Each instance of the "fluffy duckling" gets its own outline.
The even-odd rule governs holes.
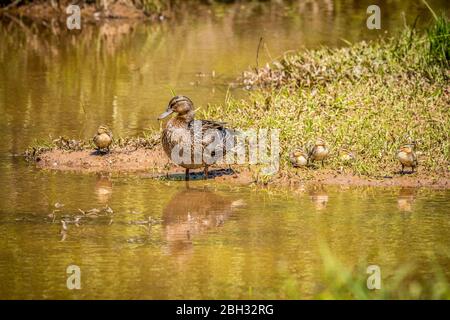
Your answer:
[[[413,144],[408,144],[401,146],[397,154],[397,158],[400,162],[402,167],[401,173],[403,174],[404,172],[404,168],[406,167],[410,167],[411,169],[411,173],[413,173],[418,164],[416,153],[414,151],[415,147],[415,143],[411,143]]]
[[[353,152],[345,148],[341,150],[341,153],[340,158],[344,163],[348,163],[354,160],[355,160],[356,156],[355,156],[354,152]]]
[[[93,138],[93,141],[96,146],[98,151],[101,151],[105,149],[106,149],[108,153],[110,150],[109,148],[112,142],[113,137],[112,133],[107,126],[101,125],[98,129],[96,134]]]
[[[324,162],[324,160],[328,157],[329,153],[329,149],[327,147],[325,142],[322,138],[318,138],[315,142],[314,146],[309,150],[308,155],[308,160],[310,161],[314,161],[316,160],[321,161],[323,168]]]
[[[296,150],[292,152],[291,152],[289,156],[290,161],[293,166],[296,167],[302,167],[307,165],[308,163],[308,154],[300,150]]]

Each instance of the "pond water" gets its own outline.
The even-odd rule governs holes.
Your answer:
[[[0,298],[311,298],[326,286],[323,245],[345,266],[363,268],[370,264],[380,265],[384,277],[392,276],[399,266],[413,266],[412,278],[431,282],[440,267],[448,277],[450,233],[450,191],[392,189],[317,187],[304,190],[269,191],[247,187],[232,187],[211,182],[161,182],[137,176],[118,176],[86,175],[38,170],[17,156],[34,140],[63,135],[78,138],[90,138],[100,123],[108,124],[116,135],[136,135],[146,128],[157,126],[156,117],[165,107],[173,92],[190,96],[198,107],[223,102],[227,94],[245,98],[246,93],[229,85],[245,70],[256,65],[256,55],[259,39],[263,38],[258,60],[260,66],[288,50],[342,45],[394,33],[419,16],[419,26],[431,18],[424,5],[416,1],[391,1],[382,5],[382,31],[369,30],[365,27],[366,9],[370,1],[324,1],[288,6],[261,4],[203,7],[177,14],[176,19],[151,24],[119,23],[97,26],[84,25],[81,32],[71,33],[57,25],[23,21],[10,17],[0,22],[0,179],[3,189],[0,195]],[[66,269],[71,263],[80,266],[82,273],[82,290],[68,291]],[[104,212],[81,218],[78,224],[71,223],[81,211],[108,206],[115,212]],[[446,1],[429,1],[435,9],[446,9]],[[67,230],[62,232],[61,219],[68,220]],[[153,224],[144,223],[151,216]]]
[[[414,269],[413,276],[422,281],[433,281],[437,265],[449,270],[448,246],[450,242],[449,191],[437,191],[406,189],[345,189],[319,186],[302,191],[271,192],[243,187],[233,187],[203,182],[162,182],[134,177],[109,177],[69,174],[50,174],[32,170],[29,181],[16,181],[15,194],[10,196],[16,210],[2,211],[0,218],[0,278],[2,298],[124,298],[128,299],[181,298],[307,298],[315,295],[329,284],[324,278],[324,257],[320,247],[326,244],[333,256],[350,268],[363,268],[374,264],[380,266],[384,280],[392,279],[404,264]],[[66,286],[66,267],[74,264],[81,268],[82,289],[70,291]],[[114,212],[84,217],[79,211],[100,208],[109,205]],[[83,216],[78,225],[70,222],[63,233],[59,219],[74,221],[77,215]],[[153,224],[146,223],[150,216]]]

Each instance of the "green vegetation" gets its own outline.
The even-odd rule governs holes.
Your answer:
[[[450,111],[449,72],[448,68],[450,44],[449,21],[444,17],[439,17],[425,34],[409,28],[397,37],[370,43],[363,42],[336,49],[324,48],[287,54],[281,59],[259,70],[244,73],[242,81],[246,87],[254,89],[247,100],[227,99],[224,105],[210,105],[201,115],[206,118],[221,119],[238,128],[279,128],[283,168],[288,169],[288,154],[295,148],[303,148],[317,137],[323,137],[331,149],[331,155],[325,167],[336,170],[347,170],[352,173],[373,176],[391,175],[400,169],[395,153],[401,144],[416,141],[419,160],[419,171],[440,174],[448,174],[450,151]],[[356,159],[350,162],[341,160],[340,153],[343,149],[350,150],[356,155]]]
[[[408,265],[403,265],[393,270],[386,270],[380,267],[381,284],[381,288],[369,290],[367,286],[367,280],[371,273],[367,273],[366,269],[359,267],[352,269],[346,266],[333,255],[328,248],[322,247],[321,252],[323,263],[324,284],[326,288],[318,293],[315,297],[317,299],[355,299],[359,300],[380,299],[386,300],[393,299],[450,299],[450,289],[448,280],[443,270],[436,261],[432,267],[434,276],[432,279],[420,279],[414,276],[414,267],[412,264]],[[359,265],[369,266],[369,263]]]

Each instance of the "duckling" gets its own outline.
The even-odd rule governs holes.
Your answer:
[[[354,152],[353,152],[345,148],[341,150],[341,153],[340,158],[344,163],[348,163],[354,160],[355,160],[356,156],[355,156]]]
[[[226,155],[227,147],[229,146],[228,142],[233,141],[235,133],[234,131],[225,127],[226,123],[207,120],[194,120],[195,115],[193,102],[187,96],[175,96],[170,100],[166,111],[159,116],[157,120],[161,120],[174,113],[178,114],[168,121],[162,135],[162,143],[164,151],[171,160],[185,169],[185,180],[189,180],[189,170],[204,167],[204,178],[208,179],[208,166],[213,164]],[[189,154],[184,154],[187,149]],[[182,156],[179,152],[182,151]]]
[[[309,150],[308,155],[308,160],[310,161],[314,161],[316,160],[321,161],[323,168],[324,162],[324,160],[328,157],[329,151],[324,140],[321,138],[317,138],[313,147]]]
[[[93,138],[93,141],[96,146],[98,151],[100,152],[106,148],[108,153],[110,150],[110,146],[112,142],[113,137],[112,133],[107,126],[101,125],[98,129],[96,134]]]
[[[308,154],[300,150],[296,150],[292,152],[291,152],[289,156],[291,163],[294,167],[299,167],[306,166],[308,162]]]
[[[411,169],[411,173],[413,173],[418,164],[416,153],[414,151],[415,147],[415,143],[410,143],[412,144],[408,144],[401,146],[397,154],[397,158],[400,162],[402,167],[401,173],[403,174],[404,172],[404,168],[406,167],[410,167]]]

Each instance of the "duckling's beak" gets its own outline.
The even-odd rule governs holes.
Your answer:
[[[158,118],[158,120],[161,120],[165,118],[174,112],[172,109],[168,109],[168,110],[161,114]]]

